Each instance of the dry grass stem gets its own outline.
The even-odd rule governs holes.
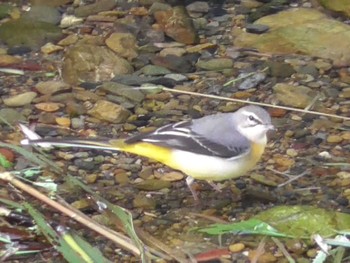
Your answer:
[[[284,110],[299,112],[309,114],[317,115],[327,117],[336,118],[344,120],[350,120],[350,117],[341,116],[334,114],[324,113],[302,109],[295,108],[291,107],[276,105],[265,103],[251,101],[245,100],[240,99],[230,98],[214,95],[188,91],[173,89],[164,87],[163,90],[175,93],[187,94],[190,95],[203,97],[222,100],[241,103],[261,106],[273,108],[286,109]]]

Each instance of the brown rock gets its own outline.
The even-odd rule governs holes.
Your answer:
[[[41,47],[41,51],[42,53],[47,55],[48,54],[54,53],[60,51],[64,49],[64,48],[58,45],[54,45],[53,43],[46,43],[45,45]]]
[[[286,110],[278,108],[272,108],[268,110],[272,118],[273,117],[280,118],[285,116],[287,112]]]
[[[270,28],[269,32],[259,35],[242,32],[238,33],[235,29],[234,47],[241,47],[257,48],[260,52],[274,54],[289,54],[294,53],[308,55],[333,60],[335,65],[342,66],[350,65],[350,54],[348,46],[348,42],[350,38],[350,34],[349,30],[350,26],[338,21],[315,9],[309,8],[294,8],[271,15],[264,16],[253,23],[266,25]],[[309,41],[302,41],[307,38]],[[345,3],[346,1],[338,0]]]
[[[327,138],[327,142],[330,143],[339,143],[343,140],[342,136],[338,135],[329,135]]]
[[[277,260],[277,258],[270,252],[268,252],[258,256],[258,263],[267,263],[276,262]],[[249,257],[251,260],[255,259],[257,251],[255,250],[249,252]]]
[[[58,42],[58,45],[63,46],[68,46],[74,44],[78,41],[79,37],[75,34],[70,34],[72,35],[69,35],[63,39]]]
[[[229,247],[229,249],[231,252],[236,253],[240,252],[245,249],[245,245],[242,243],[234,243],[236,244],[231,244]]]
[[[60,107],[64,106],[63,105],[59,103],[49,102],[42,102],[44,103],[39,103],[35,104],[35,107],[40,110],[47,112],[52,112],[57,111]]]
[[[71,123],[71,120],[69,118],[63,117],[57,117],[55,120],[58,125],[65,127],[70,127]]]
[[[37,83],[35,87],[38,92],[42,94],[52,94],[60,90],[64,90],[68,88],[69,86],[65,83],[61,81],[57,81],[51,80],[53,81],[49,81],[41,82]]]
[[[26,105],[31,103],[33,100],[37,95],[37,93],[33,92],[26,92],[6,98],[3,98],[3,102],[6,106],[13,107],[17,107]]]
[[[130,115],[130,112],[121,106],[117,104],[104,100],[100,100],[95,103],[95,104],[92,109],[88,110],[88,114],[98,119],[106,121],[113,123],[120,123],[125,122]]]
[[[350,99],[350,88],[346,88],[344,89],[343,89],[341,93],[339,95],[340,98]]]
[[[315,96],[314,91],[307,87],[303,86],[295,86],[282,83],[277,83],[273,88],[276,97],[281,103],[285,105],[294,107],[303,108],[307,107],[312,101],[314,97]]]
[[[198,37],[193,26],[193,23],[186,10],[183,6],[177,6],[171,9],[163,11],[158,11],[153,14],[157,22],[165,33],[168,36],[181,43],[188,44],[194,44],[198,41]]]
[[[350,140],[350,131],[345,131],[347,132],[342,132],[344,133],[340,136],[345,140]]]
[[[91,82],[108,81],[116,75],[133,73],[133,69],[129,62],[106,47],[90,44],[83,44],[79,43],[67,51],[62,69],[62,76],[65,82],[72,84],[76,84],[82,81]]]
[[[21,63],[22,61],[22,59],[17,57],[3,54],[1,54],[0,57],[0,66],[5,66],[13,64]]]
[[[154,209],[156,205],[155,201],[153,199],[145,197],[145,195],[137,195],[133,201],[133,206],[136,208],[150,209]]]
[[[112,50],[120,56],[126,58],[129,60],[131,60],[138,56],[137,49],[137,42],[135,36],[130,33],[112,33],[106,40],[106,45]]]

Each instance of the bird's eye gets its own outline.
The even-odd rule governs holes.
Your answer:
[[[255,121],[255,120],[254,116],[250,115],[249,114],[248,119],[251,121]]]

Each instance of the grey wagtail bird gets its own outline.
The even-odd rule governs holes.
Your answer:
[[[195,200],[198,200],[197,194],[191,186],[194,180],[205,180],[212,184],[213,181],[220,181],[242,176],[254,167],[261,157],[267,143],[267,132],[273,128],[270,116],[266,110],[258,106],[248,105],[232,113],[219,113],[192,120],[187,120],[163,126],[152,132],[138,134],[125,139],[41,139],[33,140],[27,139],[22,141],[22,145],[35,145],[45,147],[49,145],[56,146],[89,148],[128,152],[153,159],[172,168],[183,172],[188,176],[186,182]]]

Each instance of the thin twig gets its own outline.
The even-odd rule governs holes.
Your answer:
[[[305,170],[305,171],[298,175],[296,175],[291,178],[285,182],[278,185],[278,187],[283,187],[283,186],[288,184],[292,182],[309,173],[309,170]],[[289,177],[291,176],[290,174]]]
[[[279,249],[284,255],[287,259],[289,263],[295,263],[295,261],[286,249],[285,247],[280,240],[274,237],[272,237],[272,239],[276,245],[277,245]]]
[[[251,263],[257,263],[260,256],[264,254],[265,250],[264,248],[266,244],[266,236],[264,236],[261,241],[260,241],[258,246],[256,250],[255,250],[256,252],[254,256],[251,260]]]
[[[309,111],[314,105],[321,96],[321,95],[319,92],[312,100],[309,104],[310,105],[307,105],[304,109],[304,110],[308,110]]]
[[[6,181],[10,183],[43,202],[80,223],[118,244],[125,249],[129,251],[135,255],[140,256],[141,253],[137,247],[130,242],[128,242],[128,238],[123,236],[123,238],[114,234],[110,229],[106,229],[101,225],[88,218],[83,216],[80,214],[75,212],[55,201],[49,198],[32,187],[23,183],[19,180],[15,178],[12,174],[8,172],[3,172],[5,173],[0,173],[0,179]]]
[[[285,109],[286,110],[304,113],[322,116],[341,119],[344,120],[350,120],[350,117],[341,116],[334,114],[324,113],[313,111],[284,106],[270,104],[245,100],[240,99],[230,98],[214,95],[208,94],[204,94],[196,92],[174,89],[162,87],[162,90],[169,91],[169,92],[185,94],[196,96],[209,98],[222,100],[236,102],[255,105],[273,108]]]

